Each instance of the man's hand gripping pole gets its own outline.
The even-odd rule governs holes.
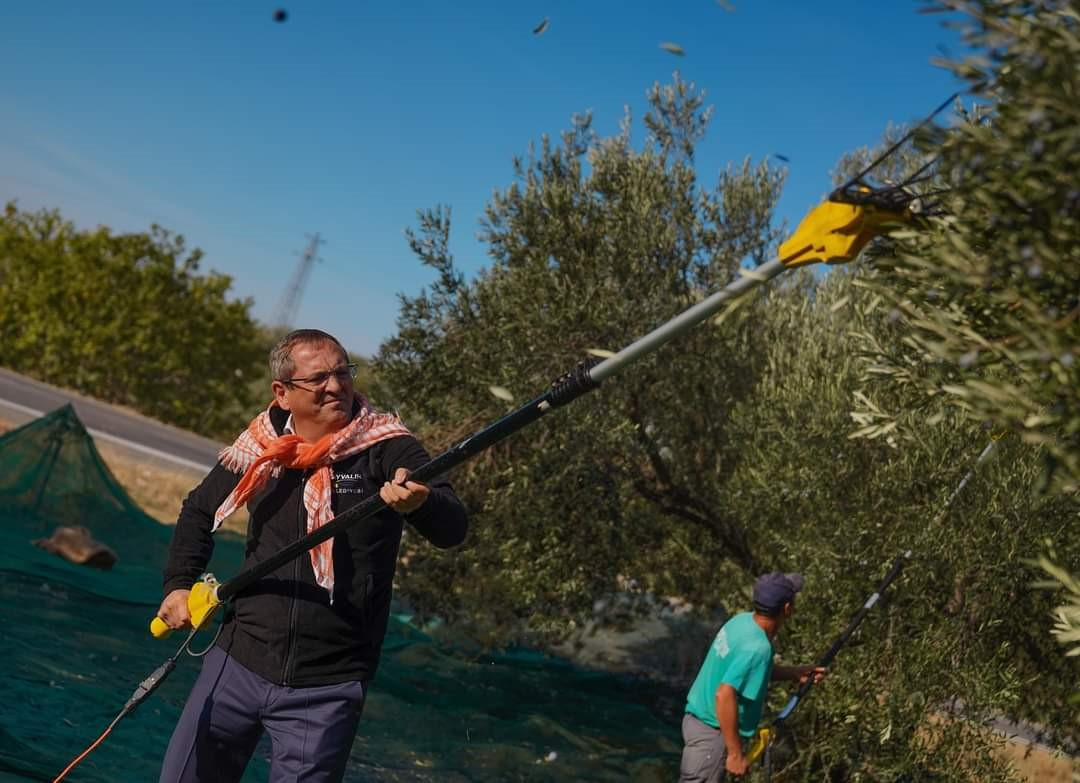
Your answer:
[[[196,629],[200,629],[207,624],[221,604],[217,594],[219,583],[213,574],[207,573],[192,587],[188,597],[188,606],[192,627]],[[156,616],[150,623],[150,631],[153,636],[160,639],[168,637],[173,631],[162,618]]]

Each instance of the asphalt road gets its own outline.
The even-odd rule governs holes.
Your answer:
[[[112,443],[157,463],[171,464],[202,471],[212,467],[223,445],[208,439],[80,395],[76,393],[36,381],[0,367],[0,416],[17,426],[70,403],[84,425],[93,437]]]

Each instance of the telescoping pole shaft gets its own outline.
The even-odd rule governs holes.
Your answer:
[[[742,270],[743,276],[660,326],[594,367],[589,372],[590,377],[598,383],[616,374],[633,362],[687,331],[705,319],[718,312],[723,305],[761,284],[775,277],[787,268],[778,258],[750,270]]]
[[[604,361],[575,374],[573,378],[503,418],[432,460],[413,473],[413,480],[425,481],[443,473],[549,412],[552,408],[564,405],[719,311],[723,305],[790,268],[818,262],[833,263],[853,260],[872,238],[888,231],[890,226],[907,222],[911,218],[906,205],[898,212],[891,208],[868,210],[869,199],[861,199],[866,203],[854,204],[829,199],[816,207],[804,218],[792,236],[780,246],[780,257],[752,269],[739,269],[740,278],[667,322]],[[217,594],[222,601],[300,554],[351,525],[376,513],[384,507],[377,497],[361,503],[248,571],[221,585]],[[879,164],[879,159],[866,169],[865,174]]]
[[[896,558],[887,574],[875,591],[853,617],[847,628],[837,638],[818,662],[818,666],[828,666],[884,592],[900,574],[904,566],[912,558],[912,551],[908,550],[902,555]],[[939,523],[979,468],[988,460],[995,450],[998,441],[992,439],[983,449],[975,462],[951,493],[935,518],[935,523]],[[813,686],[813,678],[809,678],[797,691],[777,716],[773,725],[783,722],[791,713],[800,701]]]
[[[780,260],[772,260],[752,270],[743,270],[740,278],[655,329],[611,357],[590,367],[582,366],[557,381],[550,390],[450,448],[410,474],[410,480],[423,483],[443,474],[550,412],[554,408],[567,404],[627,367],[716,313],[728,302],[775,277],[786,268]],[[224,602],[291,560],[356,523],[377,513],[387,505],[375,494],[256,565],[220,585],[216,593],[218,600]]]
[[[902,555],[896,558],[885,577],[870,596],[852,617],[844,631],[836,638],[823,656],[818,660],[817,665],[821,667],[829,666],[840,650],[855,632],[869,612],[896,578],[900,575],[903,568],[912,555],[912,551],[908,550]],[[803,683],[774,720],[774,726],[783,722],[791,713],[802,698],[813,688],[814,678],[811,676]]]

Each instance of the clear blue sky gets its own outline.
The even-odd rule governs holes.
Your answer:
[[[234,296],[254,298],[254,316],[269,321],[295,269],[307,235],[318,231],[326,240],[306,288],[296,323],[332,330],[355,352],[370,353],[395,330],[398,291],[415,295],[433,276],[414,259],[402,234],[420,208],[447,203],[454,212],[453,248],[458,266],[470,277],[489,261],[475,238],[484,203],[512,181],[511,159],[544,133],[558,134],[576,112],[592,109],[600,133],[615,133],[626,104],[640,121],[646,88],[677,70],[704,89],[716,113],[697,165],[708,186],[727,162],[779,153],[789,158],[789,182],[778,215],[794,222],[829,189],[831,169],[843,151],[875,143],[889,122],[912,122],[929,112],[958,86],[950,74],[931,64],[941,45],[957,52],[957,38],[938,15],[921,15],[916,0],[732,0],[733,12],[710,0],[370,1],[304,1],[7,0],[0,35],[0,200],[17,199],[22,208],[56,207],[79,226],[140,232],[156,221],[206,251],[204,267],[232,276]],[[684,58],[659,48],[665,40],[684,47]],[[551,21],[542,36],[531,32],[545,17]],[[284,24],[272,20],[279,6],[289,13]]]

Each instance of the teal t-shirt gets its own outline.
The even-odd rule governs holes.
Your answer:
[[[767,694],[773,661],[773,648],[765,632],[754,620],[751,612],[744,612],[730,619],[718,632],[688,694],[686,711],[713,728],[720,728],[716,713],[716,693],[721,684],[729,684],[737,693],[738,732],[743,737],[752,737],[760,720]]]

